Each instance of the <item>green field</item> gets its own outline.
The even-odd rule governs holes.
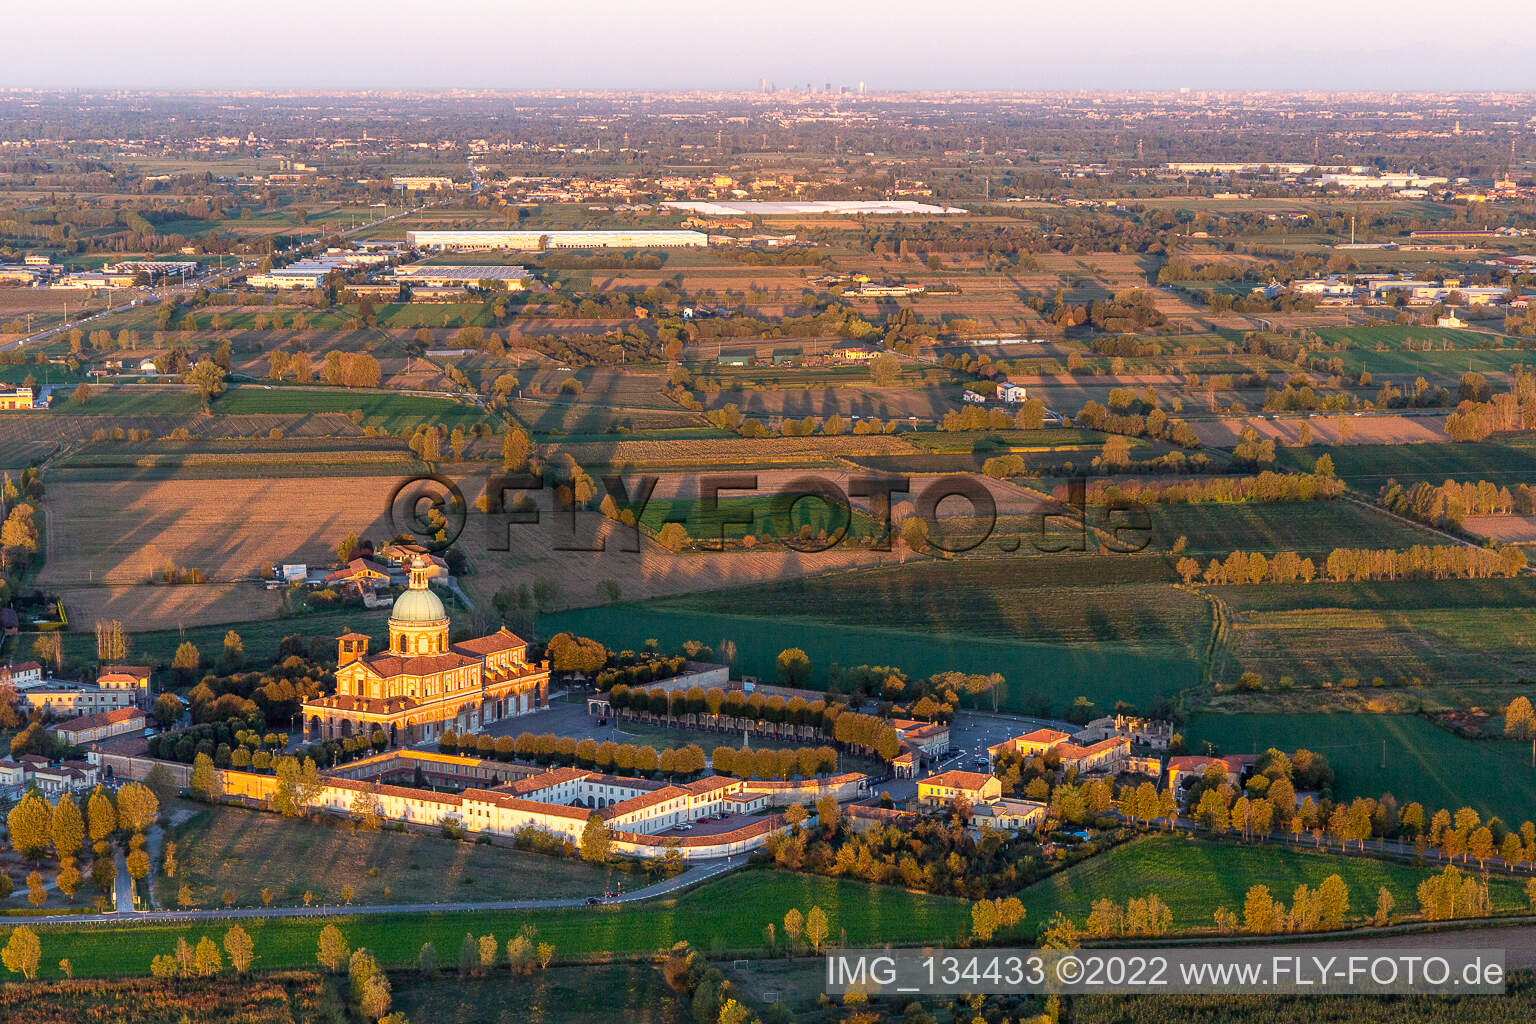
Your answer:
[[[1536,676],[1536,581],[1521,578],[1512,580],[1388,581],[1360,584],[1315,583],[1218,588],[1213,592],[1231,608],[1231,623],[1217,667],[1219,677],[1233,681],[1244,669],[1254,669],[1270,684],[1285,676],[1304,683],[1353,677],[1367,683],[1378,676],[1390,682],[1415,678],[1432,681],[1512,681]]]
[[[969,931],[969,906],[964,901],[855,882],[759,870],[731,875],[671,899],[625,905],[521,911],[482,911],[416,915],[378,915],[332,918],[270,918],[239,921],[252,936],[262,969],[314,966],[319,932],[328,924],[336,924],[352,947],[366,946],[386,965],[413,964],[423,942],[431,941],[438,950],[440,963],[453,964],[463,935],[494,934],[503,945],[527,925],[537,929],[537,939],[554,944],[558,961],[597,955],[646,956],[684,939],[709,953],[758,953],[765,947],[765,925],[780,922],[789,908],[821,907],[828,915],[831,943],[878,944],[908,945],[953,942]],[[39,926],[44,978],[58,977],[57,960],[69,957],[77,977],[147,973],[151,956],[172,950],[181,935],[194,942],[203,935],[222,938],[226,923],[65,929]],[[543,895],[530,887],[529,898]]]
[[[135,386],[105,388],[93,385],[91,397],[83,404],[76,401],[71,391],[62,391],[56,394],[50,414],[61,414],[99,416],[183,416],[197,414],[202,409],[202,401],[196,390],[190,387]],[[107,423],[104,419],[103,426],[117,425]]]
[[[1530,746],[1501,740],[1478,741],[1461,738],[1419,717],[1400,715],[1346,714],[1222,714],[1196,712],[1183,730],[1191,750],[1200,750],[1206,741],[1214,742],[1226,753],[1261,752],[1272,745],[1288,751],[1302,746],[1326,755],[1337,774],[1336,795],[1351,797],[1359,795],[1377,797],[1389,791],[1401,804],[1417,800],[1430,812],[1439,807],[1471,806],[1485,817],[1496,813],[1512,826],[1536,816],[1536,770],[1530,766]]]
[[[1432,871],[1368,858],[1344,857],[1279,846],[1206,842],[1180,835],[1155,835],[1122,845],[1036,883],[1018,894],[1027,909],[1026,930],[1035,931],[1059,911],[1081,924],[1095,900],[1109,898],[1123,904],[1130,898],[1156,893],[1171,910],[1174,930],[1212,930],[1216,907],[1225,906],[1241,916],[1245,892],[1254,884],[1266,884],[1275,898],[1289,905],[1297,884],[1315,886],[1330,874],[1339,874],[1350,890],[1350,917],[1356,920],[1374,911],[1378,890],[1383,886],[1393,893],[1397,917],[1417,913],[1416,887]],[[1495,910],[1515,910],[1528,904],[1519,882],[1496,878],[1489,883]]]
[[[1293,551],[1315,557],[1338,547],[1398,548],[1444,541],[1432,532],[1352,502],[1334,500],[1260,504],[1256,503],[1152,504],[1146,506],[1154,527],[1152,546],[1167,550],[1180,535],[1187,540],[1186,552],[1192,556],[1219,557],[1235,550],[1264,552]]]
[[[233,628],[241,637],[250,662],[259,663],[275,655],[279,641],[290,635],[321,639],[334,655],[334,638],[349,629],[373,633],[376,637],[388,635],[385,626],[390,610],[353,607],[336,610],[318,611],[272,619],[247,621],[209,626],[194,626],[183,629],[136,632],[132,633],[132,655],[136,663],[169,666],[177,648],[183,641],[191,641],[208,658],[220,651],[225,633]],[[89,632],[64,633],[65,655],[82,663],[94,661],[95,637]]]
[[[830,665],[889,664],[917,678],[948,670],[1002,673],[1008,681],[1006,706],[1017,710],[1058,711],[1080,693],[1107,707],[1117,699],[1146,705],[1196,682],[1198,654],[1210,628],[1205,602],[1166,583],[1168,568],[1162,557],[1081,554],[927,562],[690,597],[560,613],[540,620],[544,633],[567,629],[595,637],[616,648],[637,646],[653,636],[669,647],[693,638],[712,644],[726,637],[738,644],[738,671],[774,680],[776,655],[783,647],[800,646],[811,656],[814,680],[825,683]],[[738,614],[720,614],[717,608],[740,608]]]
[[[1280,458],[1287,465],[1308,470],[1319,456],[1326,453],[1332,458],[1337,474],[1355,488],[1373,497],[1390,477],[1405,483],[1423,480],[1437,485],[1450,478],[1459,481],[1487,480],[1509,487],[1536,479],[1536,437],[1517,436],[1498,441],[1457,443],[1447,442],[1394,445],[1351,445],[1284,449]]]
[[[691,538],[703,540],[724,537],[728,540],[750,535],[762,542],[775,542],[798,538],[802,529],[808,527],[813,538],[824,532],[829,538],[840,530],[853,538],[874,538],[882,534],[882,525],[856,507],[847,516],[826,502],[813,498],[796,501],[792,507],[782,507],[770,496],[740,497],[719,497],[717,513],[707,516],[700,501],[694,499],[654,498],[647,503],[640,518],[642,526],[655,535],[669,522],[679,522]]]
[[[331,824],[296,820],[265,812],[228,807],[204,808],[171,831],[177,846],[178,871],[174,881],[160,881],[162,902],[172,906],[181,885],[188,885],[197,907],[218,907],[227,893],[235,906],[262,906],[262,889],[271,889],[275,906],[302,906],[304,893],[311,892],[319,903],[342,903],[341,885],[351,884],[356,904],[519,899],[533,890],[550,898],[586,896],[617,888],[621,878],[626,889],[645,882],[582,862],[489,845],[458,842],[430,834],[388,831],[368,832]],[[335,865],[348,865],[346,872],[337,873]]]
[[[360,425],[380,427],[396,433],[420,423],[469,428],[476,423],[490,420],[489,416],[477,408],[444,398],[373,391],[275,386],[247,385],[230,389],[214,403],[214,412],[229,415],[293,415],[362,412]]]
[[[1363,369],[1375,374],[1455,378],[1466,372],[1507,373],[1515,364],[1536,362],[1536,353],[1516,347],[1519,341],[1502,335],[1470,330],[1382,324],[1320,329],[1315,332],[1330,344],[1347,338],[1354,346],[1341,354],[1346,371],[1357,372]],[[1435,348],[1425,351],[1404,348],[1410,342],[1432,342]],[[1491,341],[1502,347],[1492,349],[1482,348]],[[1441,348],[1448,340],[1454,348]]]

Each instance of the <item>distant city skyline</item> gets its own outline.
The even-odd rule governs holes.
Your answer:
[[[968,89],[1423,90],[1536,89],[1532,47],[1495,32],[1446,33],[1444,4],[1413,0],[1381,7],[1296,0],[1277,18],[1272,4],[1191,0],[1174,5],[1117,0],[1048,6],[1005,0],[975,0],[943,8],[908,1],[827,3],[785,0],[769,8],[731,9],[698,0],[584,0],[543,6],[474,0],[433,8],[382,0],[275,0],[240,8],[181,0],[142,6],[81,0],[69,5],[9,5],[0,14],[0,32],[9,42],[0,87],[207,89],[465,89],[757,90],[765,78],[782,89],[857,87],[862,80],[871,92]]]

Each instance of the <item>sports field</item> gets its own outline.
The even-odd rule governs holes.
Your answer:
[[[1183,729],[1191,750],[1200,750],[1205,741],[1215,742],[1225,753],[1258,753],[1271,746],[1290,751],[1302,746],[1326,755],[1336,774],[1336,795],[1343,797],[1393,795],[1401,804],[1419,800],[1430,814],[1438,807],[1470,806],[1486,817],[1497,813],[1511,826],[1536,817],[1536,770],[1530,766],[1530,746],[1501,740],[1469,741],[1422,719],[1405,715],[1343,714],[1222,714],[1196,712]]]

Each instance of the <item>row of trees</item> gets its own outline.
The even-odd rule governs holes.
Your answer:
[[[1482,579],[1516,576],[1526,568],[1526,556],[1517,546],[1493,550],[1461,545],[1417,545],[1407,549],[1333,549],[1324,562],[1321,578],[1331,582],[1418,579]],[[1200,579],[1209,584],[1240,585],[1246,584],[1312,582],[1320,576],[1314,561],[1287,550],[1268,556],[1261,553],[1234,551],[1223,560],[1211,559],[1204,569],[1191,557],[1180,558],[1175,569],[1186,584]]]
[[[1095,481],[1088,486],[1085,496],[1089,504],[1122,504],[1143,503],[1183,504],[1305,501],[1333,499],[1342,495],[1346,489],[1343,483],[1332,475],[1330,460],[1325,469],[1320,467],[1310,474],[1284,474],[1266,471],[1253,476],[1159,481]]]
[[[1447,480],[1438,486],[1421,480],[1404,486],[1393,479],[1383,486],[1379,492],[1378,503],[1393,513],[1435,526],[1459,526],[1468,515],[1529,514],[1536,511],[1536,489],[1528,484],[1519,484],[1512,490],[1485,480],[1462,482]]]

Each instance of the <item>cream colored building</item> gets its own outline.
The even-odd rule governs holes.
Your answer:
[[[303,712],[309,739],[326,739],[384,731],[391,745],[408,745],[438,737],[447,729],[475,732],[486,724],[526,713],[548,704],[548,663],[528,663],[526,642],[504,628],[491,635],[450,644],[450,619],[441,601],[429,588],[430,564],[419,558],[411,565],[409,588],[396,599],[389,622],[389,650],[370,655],[370,636],[352,632],[339,637],[336,693],[304,702]]]

